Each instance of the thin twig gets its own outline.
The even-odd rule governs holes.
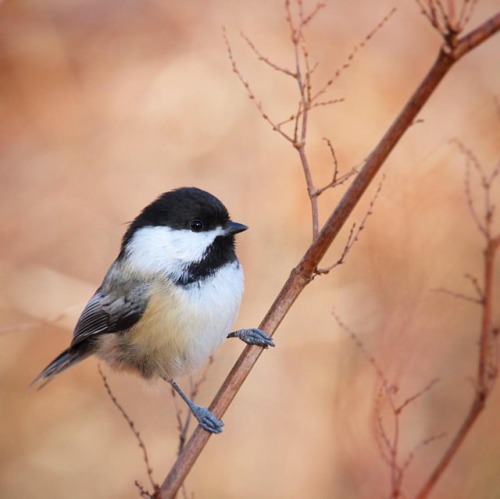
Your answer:
[[[469,210],[477,228],[481,232],[484,237],[488,237],[487,230],[483,223],[482,217],[478,213],[475,207],[474,201],[474,197],[472,193],[471,182],[471,174],[472,170],[476,171],[481,181],[482,186],[484,188],[487,181],[478,160],[472,152],[468,149],[459,141],[456,139],[452,141],[466,158],[466,163],[464,179],[467,203]]]
[[[336,312],[335,309],[332,309],[331,313],[337,323],[343,331],[347,333],[356,346],[365,357],[367,361],[371,364],[381,382],[383,387],[385,391],[393,390],[394,386],[388,380],[382,368],[378,363],[374,356],[369,352],[359,337],[340,317]]]
[[[400,413],[409,405],[429,391],[439,382],[439,379],[433,379],[429,384],[419,391],[412,396],[409,397],[402,402],[396,409],[396,413]]]
[[[153,478],[153,470],[150,463],[146,446],[138,430],[136,429],[135,424],[121,404],[119,403],[110,386],[105,375],[102,370],[100,364],[98,364],[98,371],[103,381],[104,386],[109,397],[114,405],[122,415],[134,435],[143,454],[143,458],[146,468],[147,475],[154,492],[149,497],[160,498],[160,488]],[[142,496],[145,491],[136,481],[136,484],[139,488]]]
[[[444,41],[447,50],[453,50],[457,45],[458,36],[464,29],[469,21],[477,1],[478,0],[462,0],[462,6],[460,14],[456,15],[455,5],[453,1],[448,1],[446,7],[441,0],[415,0],[420,8],[421,12],[428,20],[433,28],[437,31]]]
[[[258,60],[266,64],[271,68],[275,70],[291,77],[295,79],[296,78],[296,74],[289,70],[285,68],[280,66],[273,62],[267,57],[263,55],[256,47],[250,38],[242,32],[240,32],[240,36],[244,39],[256,56]]]
[[[483,302],[484,298],[484,294],[482,289],[479,283],[477,278],[468,273],[465,273],[464,276],[466,279],[470,281],[474,288],[481,302]]]
[[[283,131],[278,123],[275,123],[264,110],[261,102],[257,100],[255,95],[252,90],[249,83],[245,79],[239,69],[233,54],[231,46],[227,37],[225,27],[222,32],[228,55],[233,71],[241,82],[247,92],[248,96],[254,103],[264,120],[271,126],[272,130],[278,132],[286,141],[293,143],[293,138]]]
[[[397,10],[394,6],[388,14],[384,16],[380,22],[363,38],[361,42],[354,46],[352,50],[340,67],[336,70],[331,78],[327,81],[324,84],[312,97],[312,101],[315,101],[329,89],[344,72],[344,71],[350,67],[356,56],[362,49],[366,47],[370,40],[379,32],[395,13]]]
[[[421,442],[411,451],[408,454],[406,460],[402,463],[401,468],[404,472],[408,469],[416,455],[417,451],[424,447],[429,445],[440,439],[444,438],[448,434],[445,432],[436,435],[432,435]]]
[[[391,468],[392,463],[391,452],[390,453],[391,444],[384,426],[382,417],[383,409],[383,403],[385,402],[386,392],[382,383],[376,397],[374,405],[374,412],[375,430],[374,428],[375,441],[380,455],[385,463]]]
[[[483,301],[479,298],[472,297],[461,293],[449,290],[445,288],[434,288],[430,291],[446,294],[455,298],[481,305]]]
[[[326,138],[322,139],[326,142],[333,160],[334,168],[332,179],[329,183],[322,187],[316,189],[312,195],[319,196],[328,189],[336,187],[341,185],[358,172],[358,169],[355,167],[351,168],[348,172],[343,175],[339,176],[339,167],[338,162],[335,151],[332,144],[330,140]]]
[[[367,349],[358,335],[342,321],[336,313],[332,311],[334,318],[343,331],[347,333],[356,346],[372,366],[380,382],[380,388],[377,394],[374,406],[374,419],[375,425],[374,432],[376,445],[383,460],[388,466],[390,471],[391,493],[391,498],[400,498],[403,494],[402,487],[405,473],[417,450],[436,439],[432,436],[418,444],[401,462],[400,451],[401,417],[405,409],[415,402],[434,387],[438,380],[433,380],[427,385],[416,393],[408,397],[401,403],[397,403],[399,388],[397,384],[390,383],[382,367]],[[392,418],[392,429],[390,432],[384,423],[383,412],[384,403],[388,405],[388,410]]]
[[[374,205],[380,193],[384,178],[378,185],[378,186],[360,223],[357,227],[355,222],[351,227],[346,243],[338,260],[329,266],[324,268],[318,268],[316,272],[318,275],[327,274],[338,266],[343,264],[349,252],[352,248],[354,244],[358,242],[361,233],[365,228],[369,216],[373,214]]]

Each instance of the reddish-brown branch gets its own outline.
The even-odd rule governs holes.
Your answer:
[[[493,296],[494,292],[493,286],[494,282],[495,257],[500,245],[500,236],[492,237],[493,210],[490,193],[493,181],[498,174],[498,167],[494,169],[490,176],[487,176],[478,160],[474,156],[470,151],[460,144],[460,148],[466,159],[466,194],[469,206],[473,206],[470,187],[470,172],[469,161],[473,160],[474,167],[481,180],[481,186],[484,192],[485,207],[483,216],[483,220],[479,220],[475,210],[471,209],[472,218],[481,231],[485,239],[483,275],[483,284],[482,289],[476,279],[469,277],[481,299],[482,313],[480,334],[474,397],[468,412],[465,418],[450,444],[424,484],[416,498],[423,499],[427,497],[454,457],[482,411],[485,407],[486,402],[497,376],[498,364],[496,345],[496,333],[492,323],[492,309],[494,302]]]
[[[478,370],[477,376],[478,382],[478,390],[487,394],[489,390],[489,381],[488,377],[490,360],[490,346],[492,331],[492,321],[491,323],[492,311],[493,283],[494,273],[494,262],[497,249],[500,242],[500,238],[488,240],[484,255],[484,296],[482,320],[481,329]]]
[[[293,270],[259,327],[272,335],[297,298],[308,283],[313,279],[318,265],[335,238],[343,227],[352,211],[390,153],[413,122],[436,88],[455,62],[489,38],[500,29],[500,12],[466,36],[458,40],[453,51],[441,50],[436,60],[427,74],[392,125],[371,154],[348,190],[321,230],[318,236],[310,246],[299,263]],[[261,354],[263,349],[250,345],[244,350],[224,382],[209,409],[218,417],[222,417]],[[211,435],[198,427],[193,434],[163,483],[161,489],[163,498],[173,498]]]
[[[491,369],[491,355],[490,355],[493,330],[491,319],[493,300],[494,263],[496,253],[500,245],[500,238],[488,240],[484,256],[484,300],[481,329],[478,363],[478,370],[475,389],[475,394],[470,409],[452,441],[420,491],[416,496],[416,499],[423,499],[427,497],[459,449],[484,407],[497,371]]]

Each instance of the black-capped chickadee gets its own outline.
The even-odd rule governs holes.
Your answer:
[[[70,346],[45,368],[33,383],[41,381],[43,386],[58,374],[94,353],[116,369],[133,371],[148,379],[160,377],[168,381],[184,400],[202,427],[212,433],[221,433],[223,424],[207,409],[193,403],[173,379],[191,372],[207,359],[226,337],[237,337],[247,343],[263,347],[274,346],[272,338],[259,329],[244,329],[229,333],[238,313],[243,290],[243,272],[235,252],[234,235],[248,229],[245,225],[231,221],[224,205],[215,196],[196,188],[180,188],[164,194],[145,208],[130,225],[123,238],[120,253],[108,271],[101,285],[85,307],[76,325]]]

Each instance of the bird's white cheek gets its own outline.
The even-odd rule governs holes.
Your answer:
[[[163,272],[172,276],[182,272],[186,264],[200,261],[208,248],[216,238],[223,232],[221,227],[211,231],[195,233],[189,230],[175,230],[168,227],[144,227],[138,230],[129,242],[127,247],[129,262],[133,268],[144,273]]]

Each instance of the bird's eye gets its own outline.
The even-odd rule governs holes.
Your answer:
[[[190,227],[193,232],[198,232],[202,231],[204,226],[202,221],[198,219],[196,219],[192,221],[191,220]]]

